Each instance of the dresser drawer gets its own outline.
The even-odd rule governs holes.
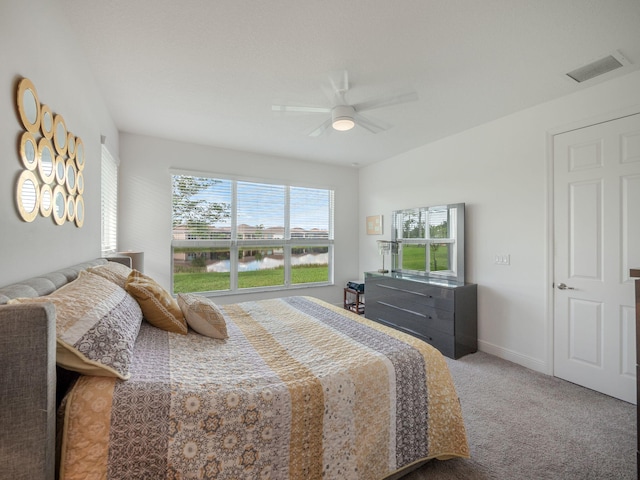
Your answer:
[[[399,325],[420,333],[430,332],[435,330],[448,335],[454,335],[454,328],[453,313],[446,311],[440,311],[436,309],[423,307],[421,312],[413,310],[405,305],[401,307],[393,304],[382,301],[376,301],[367,303],[367,308],[371,310],[368,318],[375,320],[383,319],[388,322]]]
[[[415,301],[420,302],[428,306],[445,310],[454,310],[454,293],[451,289],[440,287],[436,287],[415,282],[408,282],[391,278],[381,280],[377,279],[371,282],[367,282],[367,295],[371,294],[371,288],[375,288],[374,295],[376,296],[387,297],[392,296],[397,299],[397,303],[405,301]]]
[[[433,329],[424,328],[424,325],[418,324],[408,321],[403,321],[397,317],[392,319],[383,314],[377,315],[373,318],[377,322],[412,335],[435,347],[443,354],[451,358],[455,358],[455,337]]]

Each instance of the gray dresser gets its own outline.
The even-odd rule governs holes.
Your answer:
[[[366,309],[365,317],[410,334],[436,347],[447,357],[456,358],[477,351],[477,285],[452,281],[438,280],[425,276],[395,272],[389,273],[365,272]]]

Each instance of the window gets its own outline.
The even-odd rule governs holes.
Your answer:
[[[270,289],[284,289],[312,284],[329,284],[332,280],[333,248],[333,222],[334,194],[332,190],[177,174],[172,174],[172,237],[173,293],[192,292],[231,292]]]
[[[102,213],[101,226],[101,254],[104,256],[117,252],[117,222],[118,162],[113,158],[104,145],[102,145],[101,168],[101,209]]]

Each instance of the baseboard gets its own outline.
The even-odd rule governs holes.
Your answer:
[[[490,343],[482,340],[478,340],[478,349],[481,351],[526,367],[535,371],[546,374],[549,374],[548,366],[547,363],[538,359],[531,357],[522,354]]]

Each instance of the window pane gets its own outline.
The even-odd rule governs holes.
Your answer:
[[[448,218],[448,208],[444,206],[437,208],[430,208],[428,213],[429,217],[429,234],[430,238],[449,238]]]
[[[232,181],[181,175],[173,175],[172,180],[173,200],[172,211],[173,239],[184,240],[227,239],[231,237],[231,217]]]
[[[237,235],[239,240],[261,238],[280,239],[284,238],[285,212],[285,186],[242,182],[237,182],[237,205]]]
[[[424,209],[420,208],[416,208],[411,211],[405,211],[403,215],[399,216],[398,220],[402,224],[396,226],[398,232],[401,232],[401,236],[397,238],[410,239],[425,238],[426,213]]]
[[[452,258],[452,254],[451,250],[454,248],[454,244],[448,243],[432,243],[430,246],[430,271],[452,270],[450,259]]]
[[[240,248],[238,262],[238,288],[252,288],[269,286],[284,285],[284,247],[252,247],[250,248]]]
[[[321,282],[327,282],[329,279],[329,271],[328,267],[329,259],[329,246],[312,246],[308,247],[291,247],[291,280],[292,284],[299,284]]]
[[[410,270],[425,271],[426,269],[426,244],[404,244],[402,247],[402,269]]]
[[[291,238],[333,238],[332,231],[333,192],[329,190],[297,187],[290,187],[290,212]]]
[[[173,273],[174,293],[200,292],[230,289],[230,250],[226,248],[219,248],[173,247]]]

